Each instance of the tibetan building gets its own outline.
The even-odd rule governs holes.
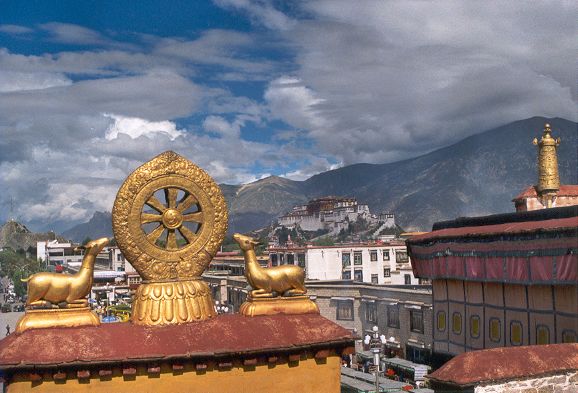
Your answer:
[[[515,199],[517,213],[458,219],[434,224],[431,232],[412,237],[407,242],[415,277],[432,279],[434,316],[433,337],[433,358],[437,365],[460,353],[490,348],[577,342],[578,332],[578,207],[578,186],[560,186],[556,150],[561,140],[552,138],[550,126],[546,123],[542,139],[533,141],[538,147],[538,185],[530,187]]]
[[[458,220],[435,224],[432,232],[411,238],[407,242],[415,276],[432,280],[434,324],[433,329],[433,355],[440,363],[462,352],[488,348],[571,342],[577,342],[578,331],[578,205],[523,213],[515,213]]]
[[[28,296],[26,312],[17,325],[16,332],[0,341],[0,371],[8,393],[33,391],[42,392],[209,392],[221,393],[254,392],[340,392],[341,358],[353,352],[354,339],[349,331],[319,315],[319,309],[305,294],[304,271],[297,266],[266,269],[260,266],[255,254],[256,241],[246,236],[235,235],[244,255],[246,277],[252,288],[238,315],[217,315],[212,292],[201,276],[217,252],[227,230],[227,207],[220,189],[202,169],[173,152],[165,152],[137,169],[127,179],[117,194],[113,210],[113,228],[118,247],[143,279],[133,298],[131,321],[124,323],[102,323],[91,310],[86,298],[92,286],[96,256],[109,243],[107,238],[87,242],[80,271],[73,275],[42,272],[28,278]]]

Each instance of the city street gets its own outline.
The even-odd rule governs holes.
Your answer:
[[[8,324],[10,327],[10,332],[13,333],[15,329],[17,323],[19,319],[25,312],[10,312],[8,313],[0,313],[0,339],[6,335],[6,325]]]

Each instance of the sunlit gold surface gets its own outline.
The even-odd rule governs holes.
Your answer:
[[[27,282],[27,300],[26,304],[27,308],[38,307],[47,307],[58,306],[59,303],[66,302],[67,308],[80,307],[86,307],[88,304],[85,298],[90,292],[93,280],[94,263],[98,254],[108,243],[108,238],[103,238],[88,242],[88,243],[80,248],[85,248],[85,253],[81,267],[77,273],[72,275],[46,272],[37,273],[22,281]]]
[[[247,302],[242,305],[241,313],[248,316],[261,315],[269,315],[282,313],[291,314],[300,314],[318,312],[317,306],[303,295],[307,292],[304,283],[304,271],[301,267],[293,265],[285,265],[267,268],[262,268],[257,260],[254,248],[259,243],[255,240],[242,234],[236,233],[232,236],[243,252],[245,263],[245,276],[252,289]]]
[[[143,284],[138,287],[135,295],[132,316],[133,323],[143,325],[169,324],[190,322],[205,319],[216,315],[212,296],[207,284],[200,280],[183,280],[175,282],[163,282]]]
[[[113,209],[113,229],[117,243],[126,258],[135,268],[144,280],[138,290],[133,306],[132,322],[139,324],[152,325],[178,323],[209,318],[214,315],[210,291],[200,277],[218,250],[225,236],[228,218],[226,203],[220,189],[210,176],[194,164],[173,152],[168,151],[137,168],[125,181],[118,192]],[[211,307],[206,306],[210,301]]]
[[[269,298],[253,298],[249,296],[246,302],[241,305],[239,312],[244,315],[249,316],[285,314],[319,314],[319,309],[317,305],[306,296],[279,297]]]
[[[538,146],[538,167],[539,179],[537,189],[539,196],[544,200],[546,207],[551,207],[553,199],[556,195],[560,188],[560,183],[557,159],[557,147],[560,143],[560,138],[554,139],[551,135],[552,130],[549,124],[545,124],[543,134],[541,139],[534,138],[533,144]]]
[[[16,326],[16,333],[21,333],[26,330],[33,329],[53,327],[66,327],[89,326],[97,326],[101,324],[96,314],[91,311],[89,307],[82,307],[80,308],[54,309],[41,309],[27,310],[24,316],[18,322]]]

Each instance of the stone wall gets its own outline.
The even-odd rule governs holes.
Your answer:
[[[475,387],[474,393],[574,393],[578,392],[578,372],[569,372],[569,373],[547,376],[539,378],[525,379],[521,379],[499,384],[481,385]]]

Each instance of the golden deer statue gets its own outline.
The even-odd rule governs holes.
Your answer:
[[[262,268],[259,264],[257,260],[254,247],[260,243],[247,236],[238,233],[234,233],[233,238],[239,245],[243,252],[245,263],[245,276],[252,288],[251,297],[256,298],[268,298],[278,296],[292,296],[305,294],[307,291],[304,284],[304,271],[301,267],[293,265],[285,265],[268,268]]]
[[[43,272],[34,274],[26,279],[21,280],[28,283],[26,307],[40,306],[44,307],[52,305],[56,307],[59,303],[66,302],[68,308],[86,307],[89,304],[85,298],[89,293],[92,287],[94,266],[96,258],[99,253],[110,241],[106,238],[101,238],[87,243],[86,245],[76,248],[79,249],[84,249],[85,253],[81,267],[77,273],[72,275],[55,273]]]

